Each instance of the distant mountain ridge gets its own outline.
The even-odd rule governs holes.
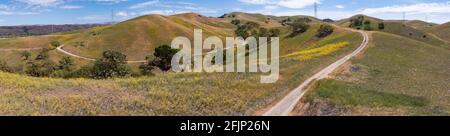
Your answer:
[[[74,24],[54,25],[31,25],[11,26],[0,26],[0,37],[11,37],[24,36],[43,35],[52,34],[50,33],[68,32],[78,30],[91,28],[101,26],[110,25],[106,23],[104,24]]]

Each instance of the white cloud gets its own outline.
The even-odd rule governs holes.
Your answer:
[[[137,4],[130,7],[128,8],[133,9],[137,9],[146,7],[151,5],[155,5],[155,4],[159,3],[159,0],[151,0],[153,1],[149,1]]]
[[[105,21],[109,19],[108,17],[100,15],[87,15],[89,16],[85,16],[77,18],[77,19],[81,20],[90,21]]]
[[[115,14],[116,16],[123,17],[127,17],[130,15],[126,12],[119,12]]]
[[[335,7],[339,9],[344,9],[346,7],[343,5],[336,5]]]
[[[83,6],[75,5],[64,5],[60,7],[63,9],[78,9],[83,8]]]
[[[42,6],[46,7],[49,6],[53,6],[58,5],[64,3],[64,1],[62,0],[16,0],[16,1],[28,4],[28,5],[37,6]]]
[[[281,0],[278,4],[279,6],[283,6],[284,7],[297,9],[299,8],[303,8],[307,6],[314,5],[314,3],[319,3],[319,0]]]
[[[410,14],[413,13],[450,13],[450,2],[445,2],[447,3],[421,3],[409,5],[401,5],[389,6],[378,8],[369,8],[365,9],[360,13],[365,14],[369,14],[388,13],[399,13],[406,12]]]
[[[10,10],[14,8],[15,7],[13,7],[9,5],[0,4],[0,10]]]
[[[314,5],[314,3],[320,3],[320,0],[238,0],[244,3],[257,5],[274,6],[278,6],[290,8],[295,9],[300,9],[309,6]]]
[[[147,11],[141,12],[142,15],[151,14],[157,14],[166,15],[170,15],[175,14],[175,11],[171,10],[149,10],[151,11]]]
[[[35,15],[40,13],[37,12],[21,12],[7,11],[0,11],[0,15]]]
[[[93,1],[105,4],[115,4],[128,1],[129,0],[91,0],[89,1]]]

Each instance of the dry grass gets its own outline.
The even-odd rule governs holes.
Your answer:
[[[327,55],[308,60],[297,60],[293,57],[287,57],[280,60],[280,80],[273,84],[260,84],[260,74],[236,73],[214,73],[210,74],[204,73],[168,73],[151,77],[101,80],[81,79],[65,79],[35,78],[13,74],[0,73],[0,115],[251,115],[260,109],[265,108],[268,104],[281,97],[319,69],[327,65],[353,50],[359,45],[362,37],[357,33],[338,32],[326,39],[318,40],[309,40],[307,35],[300,35],[293,39],[305,39],[317,44],[309,45],[292,45],[287,43],[294,42],[287,39],[280,41],[282,53],[289,49],[307,50],[311,46],[320,47],[343,40],[348,41],[352,40],[349,45]],[[305,41],[296,41],[300,43]],[[283,53],[280,55],[288,55]]]

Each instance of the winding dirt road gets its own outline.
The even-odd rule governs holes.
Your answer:
[[[65,54],[73,57],[82,59],[90,61],[94,61],[97,59],[85,57],[74,54],[66,51],[62,49],[65,46],[63,45],[60,46],[56,48],[57,50],[58,51]],[[140,60],[136,61],[125,61],[128,63],[144,63],[147,61],[145,60]]]
[[[357,55],[363,51],[368,45],[369,41],[369,36],[366,32],[347,28],[343,28],[347,30],[361,33],[364,39],[363,40],[361,44],[356,50],[344,57],[330,65],[306,80],[298,87],[292,91],[274,106],[264,113],[263,116],[289,116],[289,115],[296,105],[304,95],[306,92],[306,87],[312,83],[318,80],[324,79],[325,78],[331,73],[348,61],[353,57]]]

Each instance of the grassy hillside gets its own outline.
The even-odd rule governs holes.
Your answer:
[[[49,47],[50,43],[60,38],[59,36],[55,36],[51,35],[52,36],[34,36],[26,37],[14,38],[0,39],[0,48],[5,49],[24,48],[36,48]]]
[[[450,86],[450,51],[437,46],[403,37],[385,33],[375,32],[373,35],[373,42],[370,47],[363,56],[354,59],[337,73],[333,78],[321,81],[308,93],[304,103],[307,103],[303,110],[299,113],[305,115],[450,115],[450,96],[448,95]]]
[[[385,22],[385,29],[383,30],[382,31],[402,36],[416,40],[428,43],[434,45],[436,45],[444,47],[450,49],[448,46],[447,46],[443,44],[447,44],[445,42],[429,34],[425,31],[420,30],[399,22]]]
[[[435,26],[430,29],[429,32],[436,35],[437,36],[448,42],[450,42],[450,33],[449,35],[450,29],[450,22],[448,23],[447,23],[440,25]]]
[[[436,31],[434,36],[428,32],[434,32],[429,29],[438,29],[438,26],[433,26],[437,24],[422,22],[424,21],[414,20],[403,21],[395,20],[384,20],[368,16],[362,15],[357,15],[350,18],[341,20],[335,23],[339,25],[345,27],[349,27],[351,24],[351,20],[359,17],[363,17],[364,21],[368,20],[372,23],[370,25],[371,31],[380,31],[398,35],[416,40],[428,43],[434,45],[443,47],[450,50],[450,45],[448,45],[448,42],[444,41],[439,37],[444,36],[446,31],[442,31],[442,34],[437,34],[440,32]],[[385,29],[380,30],[378,26],[379,23],[384,23]],[[352,27],[358,29],[364,29],[366,25],[364,24],[359,27]],[[445,29],[445,25],[442,25],[440,29]],[[437,37],[435,36],[436,34],[441,36]]]
[[[280,98],[308,77],[335,60],[353,50],[360,44],[362,37],[356,33],[339,30],[325,39],[312,38],[319,25],[315,23],[308,32],[291,38],[285,37],[289,34],[286,28],[282,28],[282,38],[280,42],[280,50],[282,57],[280,61],[280,80],[273,84],[260,84],[260,74],[238,73],[214,73],[210,74],[204,73],[169,73],[148,77],[102,80],[80,79],[66,79],[36,78],[0,72],[0,115],[251,115],[270,104],[275,100]],[[292,53],[305,50],[321,49],[342,41],[349,42],[346,46],[306,60],[300,60],[295,56],[286,56]]]
[[[199,14],[183,14],[181,15],[170,16],[154,15],[147,15],[109,26],[96,28],[78,35],[79,38],[66,42],[67,46],[64,47],[65,50],[80,55],[93,58],[98,58],[103,51],[110,49],[120,51],[128,55],[129,60],[143,60],[145,56],[153,53],[153,49],[164,44],[170,45],[171,41],[178,36],[185,36],[193,40],[193,33],[194,29],[203,29],[204,33],[204,38],[211,35],[223,37],[228,36],[233,34],[233,27],[226,22],[198,15]],[[84,42],[84,46],[79,45],[80,42]]]
[[[405,22],[407,25],[411,26],[416,29],[421,30],[427,30],[433,27],[438,25],[439,24],[431,23],[419,20],[409,20]]]

